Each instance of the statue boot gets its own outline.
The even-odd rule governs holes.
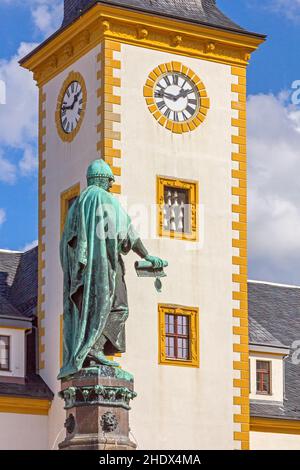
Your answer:
[[[103,352],[107,341],[107,338],[103,335],[95,344],[88,354],[87,359],[89,361],[89,365],[94,365],[93,362],[97,365],[101,365],[113,367],[119,367],[119,364],[107,358]]]

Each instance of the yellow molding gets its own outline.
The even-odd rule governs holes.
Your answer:
[[[232,152],[232,162],[239,162],[239,170],[232,170],[231,174],[233,179],[238,180],[238,187],[234,186],[231,192],[235,199],[232,205],[232,214],[238,214],[238,221],[232,221],[232,230],[239,235],[234,234],[232,240],[232,246],[238,250],[239,255],[231,257],[233,266],[238,266],[239,274],[232,274],[233,282],[239,284],[239,292],[232,291],[232,299],[239,302],[240,309],[234,308],[232,314],[233,318],[240,318],[240,326],[233,326],[232,330],[234,337],[239,339],[233,345],[233,351],[237,360],[233,360],[233,370],[240,370],[240,379],[233,379],[233,386],[234,394],[233,401],[235,405],[242,405],[241,414],[234,414],[233,419],[234,423],[240,423],[240,432],[234,432],[234,440],[239,441],[241,450],[249,450],[249,408],[249,335],[248,312],[247,258],[247,177],[246,154],[246,69],[241,67],[231,67],[232,76],[239,76],[238,84],[232,83],[231,90],[233,93],[237,93],[237,101],[232,101],[231,106],[233,110],[239,110],[238,118],[231,118],[231,124],[234,129],[238,129],[238,135],[232,133],[231,142],[238,145],[238,152]],[[238,203],[236,203],[236,196],[238,196]]]
[[[38,328],[38,335],[39,349],[38,362],[39,370],[42,370],[44,366],[44,361],[42,361],[42,357],[43,351],[42,352],[44,330],[42,328],[42,322],[45,317],[45,313],[42,307],[44,300],[43,286],[45,285],[45,279],[44,275],[45,265],[45,261],[43,258],[43,254],[45,251],[45,245],[42,238],[46,235],[46,230],[43,223],[46,213],[45,209],[43,209],[44,191],[44,186],[46,183],[46,179],[43,175],[43,171],[46,166],[46,161],[44,157],[46,150],[46,146],[43,140],[46,135],[46,128],[45,124],[46,114],[46,94],[41,86],[39,92],[39,122],[38,143],[39,159],[38,182],[39,189],[38,208],[39,229],[38,234],[39,241],[38,248]]]
[[[250,417],[250,430],[254,432],[278,433],[287,434],[293,434],[300,435],[300,420],[275,419],[275,418]]]
[[[270,356],[276,356],[283,357],[288,355],[288,353],[278,352],[274,352],[266,351],[260,352],[252,349],[251,346],[252,346],[250,343],[249,348],[249,352],[256,356],[263,356],[261,357]]]
[[[41,415],[48,415],[49,410],[51,406],[51,401],[46,399],[26,398],[20,397],[20,398],[9,396],[0,396],[0,413],[14,413],[18,414]]]
[[[1,326],[0,324],[0,330],[2,329],[17,330],[25,331],[31,329],[31,327],[26,327],[28,328],[24,327],[10,326],[6,325],[8,326]]]
[[[60,198],[60,230],[61,236],[63,232],[66,219],[69,208],[69,201],[76,197],[80,195],[80,183],[78,182],[66,190],[61,193]]]
[[[177,239],[191,241],[198,241],[198,234],[199,230],[198,225],[198,220],[199,190],[197,181],[190,181],[186,180],[160,176],[157,176],[157,212],[158,210],[157,221],[158,226],[157,228],[159,237],[167,237],[173,239]],[[178,189],[183,189],[187,191],[189,195],[190,215],[190,232],[178,232],[165,230],[164,225],[164,206],[165,202],[164,197],[164,191],[166,186]]]
[[[166,365],[186,367],[199,367],[199,309],[196,307],[189,307],[177,305],[161,304],[158,305],[159,349],[159,365]],[[173,315],[184,315],[189,317],[190,335],[190,360],[181,360],[167,359],[166,352],[165,342],[166,338],[165,325],[165,316],[168,312]]]
[[[115,148],[116,142],[120,142],[122,137],[121,132],[114,130],[114,123],[121,123],[121,113],[116,111],[121,104],[121,96],[114,94],[116,88],[121,88],[121,79],[114,76],[114,69],[121,69],[121,60],[115,60],[115,53],[121,53],[121,44],[103,38],[101,45],[101,52],[97,55],[97,60],[99,64],[99,69],[97,72],[97,78],[100,82],[97,92],[97,97],[99,100],[99,105],[97,109],[97,114],[99,117],[99,122],[97,126],[97,131],[99,138],[96,144],[96,150],[105,161],[110,165],[114,175],[120,177],[121,175],[121,168],[114,163],[114,158],[121,159],[121,149]],[[121,185],[117,183],[111,189],[112,193],[121,194]]]
[[[246,66],[251,55],[264,40],[264,38],[248,34],[242,34],[202,25],[198,25],[180,21],[104,5],[96,4],[75,22],[51,38],[26,57],[20,63],[26,68],[34,72],[34,76],[40,85],[44,84],[76,61],[90,50],[98,45],[103,38],[110,39],[110,48],[114,47],[118,50],[115,44],[119,42],[152,49],[233,65]],[[233,73],[245,76],[241,69],[237,71],[233,69]],[[174,41],[174,37],[181,37],[180,41]]]

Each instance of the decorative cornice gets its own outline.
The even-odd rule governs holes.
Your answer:
[[[113,7],[97,4],[67,28],[60,30],[22,60],[21,65],[34,73],[35,80],[42,86],[98,44],[104,37],[112,40],[134,45],[208,60],[233,65],[246,66],[251,55],[264,40],[264,38],[197,25],[137,12],[127,11]]]
[[[138,395],[127,387],[115,386],[98,385],[86,386],[72,386],[59,392],[59,396],[65,401],[65,409],[70,409],[74,407],[86,406],[91,405],[115,407],[119,407],[130,410],[129,402]]]

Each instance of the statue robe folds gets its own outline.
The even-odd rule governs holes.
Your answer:
[[[109,193],[97,186],[89,186],[75,201],[69,210],[60,247],[61,261],[64,274],[64,352],[63,365],[58,378],[61,379],[80,371],[90,351],[104,334],[107,339],[112,352],[125,352],[125,323],[128,316],[128,308],[127,295],[124,277],[124,267],[120,254],[127,254],[138,239],[129,217],[122,208],[117,199]]]

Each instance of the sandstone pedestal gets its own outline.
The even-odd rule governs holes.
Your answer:
[[[133,377],[119,368],[103,366],[85,369],[66,379],[62,380],[60,396],[65,401],[66,419],[65,425],[66,431],[66,439],[58,446],[62,450],[135,450],[136,446],[129,438],[129,420],[130,400],[136,397],[133,387]]]

